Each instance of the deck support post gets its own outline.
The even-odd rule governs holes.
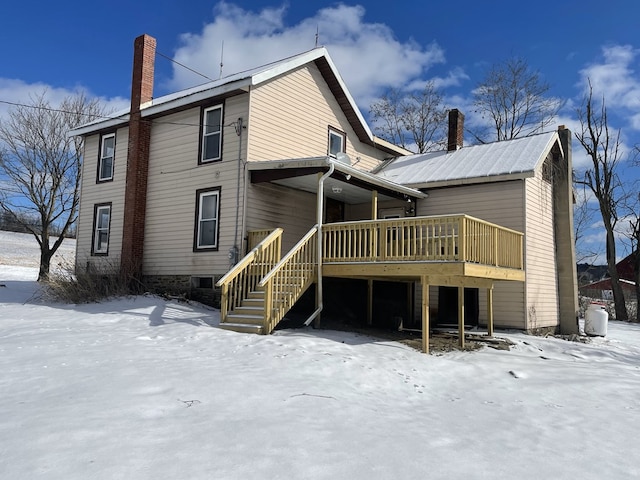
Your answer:
[[[368,284],[367,291],[367,325],[370,326],[372,325],[373,309],[373,280],[368,280],[367,283]]]
[[[464,317],[465,311],[465,307],[464,296],[465,290],[464,286],[458,286],[458,315],[459,337],[459,345],[462,350],[465,346]]]
[[[489,337],[493,337],[493,283],[491,286],[487,288],[487,328]]]
[[[371,219],[373,220],[377,220],[378,206],[378,193],[376,190],[372,190],[372,196],[371,215]]]
[[[373,310],[373,280],[368,280],[367,284],[367,294],[368,292],[367,301],[367,325],[370,326],[372,325]],[[378,206],[378,192],[375,190],[371,190],[371,220],[377,220]],[[370,254],[372,257],[375,256],[375,251],[377,248],[376,241],[375,241],[372,232],[372,236],[370,240]]]
[[[421,312],[422,320],[422,349],[423,353],[429,353],[429,290],[428,277],[423,275],[421,278],[422,294],[422,314]]]

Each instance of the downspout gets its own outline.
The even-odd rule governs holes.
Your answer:
[[[233,267],[238,262],[239,252],[238,240],[239,216],[240,194],[240,180],[242,161],[242,141],[243,119],[239,117],[235,126],[238,139],[238,149],[237,172],[236,204],[235,225],[234,244],[229,253],[230,267]]]
[[[324,201],[324,181],[334,173],[335,165],[330,159],[326,159],[329,165],[329,170],[318,180],[317,201],[317,308],[305,322],[307,326],[318,317],[323,308],[322,268],[322,258],[323,254],[322,245],[322,232]],[[316,322],[317,327],[319,322]]]

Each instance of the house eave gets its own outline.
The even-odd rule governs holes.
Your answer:
[[[335,169],[334,177],[338,173],[347,182],[357,183],[361,187],[365,185],[372,190],[378,189],[383,192],[393,192],[395,197],[414,200],[427,198],[427,194],[416,189],[389,181],[358,169],[329,157],[312,157],[308,158],[288,159],[267,161],[247,162],[247,168],[249,172],[260,172],[284,170],[304,170],[319,169],[325,170],[333,162]]]
[[[487,176],[472,178],[463,178],[448,180],[430,182],[426,182],[414,184],[406,184],[415,189],[419,189],[442,188],[478,184],[494,183],[518,180],[522,180],[527,178],[531,178],[535,176],[535,172],[531,171],[527,171],[510,174],[506,174]]]

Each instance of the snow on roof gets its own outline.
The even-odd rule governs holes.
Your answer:
[[[455,151],[432,152],[395,158],[379,170],[376,174],[397,183],[417,187],[429,187],[475,183],[499,180],[494,177],[519,178],[532,176],[536,168],[546,157],[555,142],[560,142],[556,131],[510,140],[465,147]]]
[[[374,143],[374,137],[356,103],[347,88],[329,54],[325,47],[318,47],[309,51],[251,69],[236,73],[204,84],[156,98],[147,104],[141,106],[141,116],[147,117],[188,105],[233,91],[244,89],[248,90],[251,86],[255,86],[314,61],[320,60],[319,67],[323,75],[332,77],[327,82],[339,101],[360,139],[369,143]],[[79,127],[71,131],[69,135],[84,135],[96,132],[104,129],[126,124],[129,120],[129,109],[115,113],[111,118],[98,120]],[[395,147],[386,146],[387,150],[396,154],[402,152]]]

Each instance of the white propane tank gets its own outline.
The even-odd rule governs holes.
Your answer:
[[[607,313],[603,304],[595,303],[591,303],[585,314],[585,319],[584,330],[586,335],[595,336],[606,336],[607,332],[608,313]]]

